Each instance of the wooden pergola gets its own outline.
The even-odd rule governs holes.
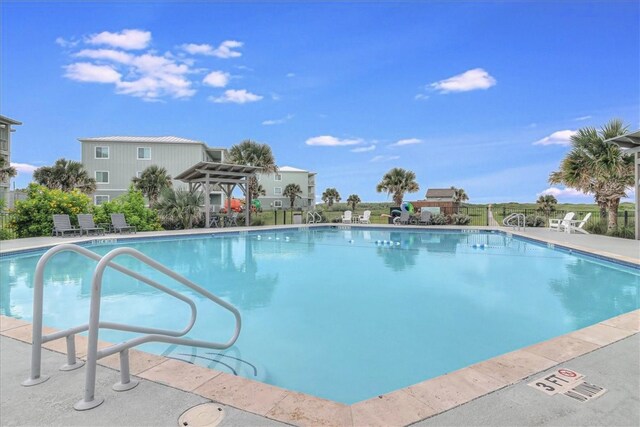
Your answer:
[[[640,214],[639,210],[640,206],[640,130],[631,133],[606,140],[605,142],[615,144],[619,146],[627,154],[634,155],[634,172],[635,208],[635,236],[636,240],[640,240]]]
[[[231,164],[208,162],[200,162],[176,176],[174,179],[187,183],[190,191],[199,189],[205,194],[205,212],[206,222],[205,227],[209,228],[211,224],[211,210],[210,193],[218,186],[225,195],[228,201],[227,206],[227,215],[231,216],[230,201],[232,197],[233,190],[237,187],[241,189],[246,199],[245,208],[245,222],[247,226],[250,225],[249,220],[249,210],[251,206],[251,197],[249,185],[249,179],[261,168],[257,167]]]

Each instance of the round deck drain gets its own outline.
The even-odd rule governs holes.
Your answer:
[[[178,422],[179,427],[215,427],[224,419],[224,409],[213,403],[205,403],[193,407],[187,410],[179,417]]]

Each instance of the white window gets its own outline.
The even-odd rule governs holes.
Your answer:
[[[274,181],[282,181],[282,175],[280,174],[275,174],[274,179]]]
[[[137,171],[136,173],[136,177],[139,178],[141,177],[142,173],[142,171]]]
[[[279,208],[281,208],[283,205],[281,200],[277,200],[275,201],[274,202],[274,207]]]
[[[108,184],[109,182],[109,172],[107,171],[96,171],[95,173],[95,177],[96,183],[101,184]]]
[[[108,195],[95,195],[94,198],[94,203],[95,205],[99,205],[103,203],[107,202],[110,200],[110,196]]]
[[[107,146],[98,146],[96,147],[95,148],[95,158],[98,159],[109,159],[109,147]]]
[[[282,195],[282,187],[274,187],[273,192],[274,195]]]
[[[151,148],[149,147],[138,147],[137,150],[137,159],[142,160],[150,160],[151,158]]]

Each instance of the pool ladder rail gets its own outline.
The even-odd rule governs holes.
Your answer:
[[[322,216],[319,212],[315,211],[307,211],[306,223],[308,224],[321,223],[322,221]]]
[[[95,385],[97,365],[98,360],[116,353],[120,354],[120,381],[111,388],[116,391],[127,391],[138,385],[138,381],[130,379],[128,349],[147,342],[161,342],[220,350],[230,348],[237,341],[241,328],[241,314],[235,307],[182,276],[165,267],[142,253],[132,248],[122,247],[114,249],[102,256],[78,245],[70,244],[62,244],[49,249],[39,260],[36,267],[34,281],[33,326],[33,338],[30,377],[22,382],[22,386],[32,386],[45,382],[49,377],[41,373],[41,364],[42,344],[57,339],[66,338],[67,348],[67,363],[59,369],[65,371],[78,369],[86,363],[76,359],[75,342],[75,334],[88,331],[87,368],[83,398],[74,405],[75,410],[87,410],[99,406],[105,399],[95,397]],[[191,309],[190,323],[183,330],[170,330],[146,327],[110,322],[100,321],[101,292],[104,272],[107,266],[145,283],[186,303]],[[74,252],[98,262],[92,277],[89,323],[46,335],[42,335],[43,321],[43,290],[45,266],[52,257],[61,252]],[[214,303],[231,312],[235,318],[235,330],[233,336],[225,343],[217,343],[183,337],[194,327],[197,315],[196,305],[191,299],[134,271],[113,262],[115,258],[123,255],[131,256],[209,299]],[[147,334],[98,350],[98,332],[100,328]]]
[[[518,230],[522,229],[524,232],[526,229],[526,218],[525,214],[521,213],[512,213],[503,219],[503,225],[508,227],[512,227],[513,229]]]

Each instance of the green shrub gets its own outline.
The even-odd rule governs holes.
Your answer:
[[[601,221],[592,221],[587,223],[584,228],[588,232],[592,234],[600,234],[602,235],[607,234],[607,223],[606,219]]]
[[[472,219],[471,218],[471,217],[465,214],[452,214],[450,218],[452,224],[465,226],[470,224]]]
[[[0,240],[9,240],[13,238],[14,238],[14,236],[11,230],[4,228],[0,228]]]
[[[251,225],[254,226],[261,226],[265,225],[265,221],[262,218],[252,217],[252,220]]]
[[[439,214],[433,215],[431,218],[431,224],[434,225],[446,225],[449,223],[449,219],[450,219],[447,215],[440,213]]]
[[[141,191],[130,188],[128,192],[118,197],[111,201],[103,203],[94,207],[93,211],[94,215],[94,221],[97,223],[111,223],[110,214],[115,213],[123,213],[128,224],[136,227],[138,231],[151,231],[162,230],[156,211],[146,207],[144,197]]]
[[[525,223],[527,227],[545,227],[547,222],[545,217],[544,216],[534,215],[528,215],[527,217],[526,215]]]
[[[18,237],[32,237],[50,235],[53,227],[52,214],[68,214],[73,224],[77,221],[75,215],[90,212],[91,201],[89,197],[78,190],[67,192],[57,189],[51,189],[31,183],[27,190],[27,199],[16,201],[14,212],[10,225],[15,231]]]
[[[635,228],[633,227],[627,227],[621,226],[616,229],[606,233],[608,236],[615,237],[630,239],[634,239],[635,237]]]

